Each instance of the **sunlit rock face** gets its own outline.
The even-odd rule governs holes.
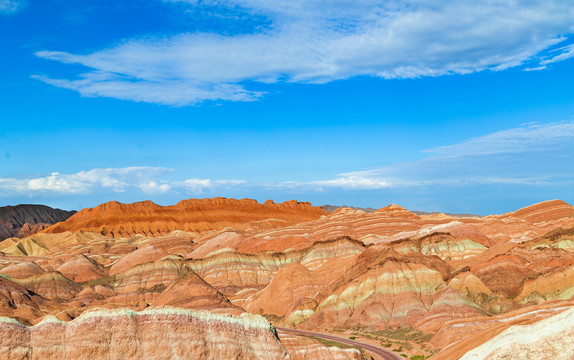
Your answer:
[[[211,199],[196,199],[184,200],[175,205],[169,206],[161,206],[148,201],[126,204],[113,201],[92,208],[84,209],[77,213],[66,221],[43,231],[47,233],[58,233],[67,231],[80,232],[93,232],[112,237],[129,237],[136,234],[151,236],[165,235],[175,230],[200,233],[212,230],[220,230],[230,226],[255,227],[261,225],[264,229],[269,223],[258,224],[255,222],[270,219],[280,220],[277,225],[291,224],[315,219],[328,213],[321,208],[311,206],[309,203],[293,201],[277,204],[271,201],[260,204],[256,200],[246,199],[241,200],[221,198]]]
[[[165,307],[161,307],[138,312],[126,309],[106,310],[92,310],[67,323],[50,316],[35,326],[29,327],[8,318],[0,318],[0,358],[7,359],[172,359],[289,359],[288,352],[278,339],[275,329],[268,321],[261,317],[247,314],[239,317]]]
[[[69,251],[72,246],[82,246],[89,241],[95,238],[97,234],[89,233],[81,233],[66,232],[62,233],[54,234],[39,233],[27,238],[21,239],[9,238],[0,243],[0,251],[6,254],[15,255],[38,256],[42,256],[57,248],[64,247]]]
[[[208,282],[224,293],[230,295],[242,290],[260,290],[268,285],[275,275],[282,267],[294,263],[298,263],[309,269],[315,269],[326,263],[352,258],[365,250],[364,244],[347,238],[342,238],[326,242],[313,244],[308,248],[300,250],[291,250],[283,252],[272,252],[262,251],[250,254],[240,253],[232,249],[223,249],[212,253],[205,257],[198,259],[191,259],[188,263],[193,270]],[[193,257],[193,251],[189,257]]]
[[[0,269],[0,274],[14,278],[18,278],[19,279],[24,278],[35,275],[45,272],[40,266],[33,262],[21,262],[11,265],[7,266],[1,270]]]
[[[537,237],[542,236],[551,231],[558,228],[570,228],[574,227],[574,207],[560,200],[552,200],[538,203],[516,211],[501,215],[493,215],[483,218],[482,222],[475,224],[476,228],[497,243],[510,241],[515,242],[521,242],[531,240]]]
[[[574,253],[560,249],[543,248],[535,249],[531,249],[522,245],[518,245],[512,247],[506,251],[495,251],[502,248],[493,249],[491,256],[487,259],[480,259],[480,262],[473,260],[469,262],[470,271],[495,293],[513,299],[520,294],[524,285],[525,281],[532,279],[567,266],[574,263]]]
[[[479,317],[464,319],[457,319],[446,321],[430,340],[430,344],[444,349],[436,355],[431,358],[434,360],[441,360],[458,359],[468,352],[484,343],[489,341],[506,330],[515,326],[525,326],[536,323],[542,320],[551,318],[556,315],[568,310],[574,309],[574,300],[563,301],[559,300],[557,301],[550,301],[533,306],[529,306],[518,309],[502,314],[490,317]],[[545,335],[541,333],[532,333],[530,338],[532,342],[536,341],[537,337]],[[554,359],[554,357],[548,357],[543,356],[534,359]],[[521,359],[521,357],[507,357],[510,359]],[[490,358],[485,356],[482,358]]]
[[[555,359],[568,360],[574,358],[574,342],[570,340],[574,337],[574,307],[561,313],[529,325],[515,325],[505,330],[493,338],[465,354],[460,360],[499,359]]]
[[[417,326],[429,330],[438,328],[440,323],[450,318],[483,315],[482,309],[462,297],[455,291],[447,286],[440,272],[425,265],[408,258],[389,257],[351,282],[340,287],[318,304],[314,313],[305,324],[316,327],[359,326],[381,329],[400,326],[411,327]]]
[[[543,235],[559,227],[566,228],[574,227],[574,207],[558,200],[544,202],[512,213],[484,217],[444,218],[428,218],[420,217],[403,209],[399,210],[392,206],[383,208],[378,211],[370,213],[348,208],[341,208],[332,213],[314,220],[265,231],[248,232],[235,235],[228,234],[226,238],[220,238],[212,242],[213,236],[198,239],[202,246],[210,251],[197,251],[194,257],[201,257],[218,248],[216,244],[226,243],[220,246],[231,248],[244,253],[250,253],[263,250],[274,251],[284,251],[290,249],[302,249],[316,242],[329,240],[346,236],[367,244],[388,243],[398,240],[417,239],[435,233],[449,233],[454,239],[443,244],[434,245],[433,239],[429,239],[419,247],[413,246],[413,251],[420,251],[453,259],[471,257],[496,244],[510,242],[517,243],[531,240]],[[544,217],[546,221],[538,221]]]

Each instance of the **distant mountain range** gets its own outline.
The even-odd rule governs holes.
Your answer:
[[[31,205],[23,204],[21,205],[0,207],[0,241],[12,237],[24,237],[33,234],[58,222],[65,221],[77,211],[68,211],[57,209],[42,205]]]
[[[0,241],[13,237],[21,238],[34,234],[60,222],[64,222],[77,212],[58,209],[43,205],[22,204],[22,205],[0,207]],[[280,212],[274,215],[279,219],[286,220],[290,220],[289,206],[281,204],[268,203],[252,208],[248,207],[243,211],[252,212],[255,220],[260,218],[254,214],[265,208],[264,212],[268,212],[272,210]],[[348,206],[323,205],[322,209],[330,213],[344,207],[363,211],[371,214],[379,209],[367,208]],[[458,218],[471,217],[478,217],[480,216],[469,214],[457,214],[433,212],[415,211],[410,211],[417,215],[445,215]],[[312,216],[308,220],[322,212],[321,207],[315,208],[307,206],[307,217]],[[123,213],[139,213],[134,209],[123,208],[129,205],[125,205],[119,209],[115,209]],[[240,209],[247,205],[244,201],[240,201],[231,208],[238,205]],[[63,229],[49,229],[48,232],[58,232]],[[224,210],[228,204],[220,204],[218,203],[216,207],[222,206]],[[101,229],[89,229],[92,231],[100,232]],[[138,204],[147,204],[151,206],[148,202],[135,203]],[[294,203],[300,207],[306,204],[298,204]],[[106,208],[110,206],[104,204],[102,206]],[[238,200],[225,200],[228,202]],[[159,233],[167,232],[169,225],[165,231]],[[90,209],[86,209],[93,215]],[[141,231],[146,234],[149,231]],[[116,204],[114,201],[109,204]],[[207,204],[203,204],[201,209]],[[274,207],[279,207],[276,209],[271,209]],[[109,226],[114,224],[104,224]]]
[[[447,213],[435,212],[415,211],[411,210],[409,211],[417,215],[439,215],[441,214],[457,218],[474,217],[481,217],[483,216],[471,214],[463,214]],[[345,207],[370,213],[377,211],[379,209],[371,208],[366,208],[349,206],[323,205],[322,207],[327,211],[331,213],[337,210],[337,209]]]

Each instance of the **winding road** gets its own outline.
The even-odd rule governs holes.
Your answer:
[[[293,334],[298,335],[302,335],[325,339],[334,341],[345,344],[364,349],[378,356],[384,360],[404,360],[404,358],[393,352],[389,350],[376,346],[358,341],[353,340],[328,334],[314,332],[287,328],[277,327],[277,330],[284,332]]]

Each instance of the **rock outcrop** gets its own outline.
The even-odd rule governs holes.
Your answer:
[[[464,319],[457,319],[445,322],[442,327],[438,330],[429,343],[443,350],[431,358],[434,360],[444,360],[457,359],[481,345],[488,342],[505,331],[515,326],[527,326],[545,319],[550,319],[563,312],[574,308],[574,301],[551,301],[538,305],[526,307],[491,317],[479,317]],[[530,333],[529,341],[534,342],[539,338],[543,338],[545,333]],[[539,356],[531,359],[554,359],[555,357]],[[523,359],[519,356],[506,358],[513,359]],[[568,330],[558,325],[557,329]],[[482,358],[489,358],[484,352]]]
[[[559,359],[568,360],[574,358],[574,342],[570,340],[574,337],[574,307],[561,313],[535,323],[530,325],[515,325],[505,330],[495,337],[470,351],[460,358],[462,360],[497,359]]]
[[[256,200],[246,199],[241,200],[220,198],[196,199],[184,200],[172,206],[161,206],[149,201],[126,204],[113,201],[91,208],[83,209],[64,222],[45,229],[44,233],[58,233],[67,231],[80,232],[93,232],[112,237],[129,237],[139,233],[148,236],[165,235],[172,231],[179,230],[190,232],[202,233],[212,230],[219,230],[233,226],[270,228],[317,219],[328,212],[319,207],[313,207],[310,203],[293,200],[277,204],[269,200],[260,205]],[[273,221],[260,223],[265,220]]]
[[[0,318],[0,359],[58,360],[63,359],[231,359],[262,359],[270,360],[289,359],[288,352],[279,340],[274,327],[262,317],[246,314],[239,317],[167,307],[161,307],[138,312],[125,309],[117,309],[113,310],[101,309],[92,310],[69,322],[64,322],[50,315],[37,325],[29,327],[9,318]]]
[[[67,219],[75,213],[75,211],[68,211],[57,209],[42,205],[18,205],[10,206],[0,207],[0,241],[12,237],[20,238],[31,235],[52,225]]]

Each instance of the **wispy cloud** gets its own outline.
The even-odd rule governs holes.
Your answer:
[[[115,47],[84,55],[73,54],[62,51],[39,51],[36,56],[70,64],[80,64],[91,69],[74,79],[56,79],[42,75],[35,78],[53,85],[74,90],[85,96],[104,96],[122,99],[174,105],[187,105],[209,100],[254,101],[264,95],[263,84],[283,82],[323,83],[363,75],[385,78],[410,78],[451,74],[466,74],[487,69],[498,71],[523,64],[564,39],[561,35],[574,32],[574,8],[567,2],[556,0],[534,0],[525,4],[520,2],[467,0],[454,2],[409,0],[380,2],[373,0],[362,1],[336,0],[318,2],[302,0],[280,1],[246,0],[209,0],[200,2],[195,0],[167,1],[180,2],[192,8],[209,5],[222,11],[233,8],[270,19],[271,25],[256,33],[229,35],[196,33],[129,39]],[[572,49],[565,49],[562,53],[544,61],[550,62],[566,60]]]
[[[482,136],[469,139],[461,143],[433,148],[426,151],[437,155],[455,157],[510,153],[518,153],[549,150],[554,149],[560,144],[568,143],[574,139],[574,122],[568,121],[542,124],[526,124],[517,128],[505,130]]]
[[[516,185],[538,186],[574,183],[574,168],[568,164],[574,164],[574,121],[565,121],[545,124],[525,124],[517,128],[505,130],[469,139],[458,144],[449,145],[426,150],[431,156],[420,160],[409,162],[400,162],[377,168],[340,174],[333,180],[297,183],[298,187],[326,188],[332,186],[350,189],[404,188],[434,186]],[[281,186],[291,187],[294,183],[286,183]]]
[[[149,182],[150,180],[166,174],[173,170],[157,167],[127,167],[125,168],[113,168],[95,169],[69,174],[65,174],[54,172],[49,175],[23,179],[7,178],[0,178],[0,193],[5,196],[17,194],[23,194],[31,196],[43,193],[76,194],[90,193],[95,190],[107,189],[116,192],[123,192],[127,189],[134,186],[138,187]]]
[[[544,66],[545,65],[565,60],[574,57],[574,44],[572,44],[552,51],[552,56],[540,62],[540,64]],[[558,55],[554,54],[558,53]]]
[[[211,189],[223,187],[243,185],[248,183],[242,180],[222,180],[200,179],[187,179],[180,182],[175,182],[174,185],[175,187],[182,188],[190,192],[195,194],[200,193],[207,189]]]
[[[390,187],[393,185],[387,181],[379,179],[349,174],[342,174],[334,179],[304,182],[300,182],[290,181],[282,182],[268,186],[279,188],[301,189],[322,191],[323,189],[336,188],[350,190],[366,190],[381,189]]]
[[[0,178],[0,196],[5,197],[20,195],[32,197],[39,195],[70,195],[93,194],[109,191],[120,193],[131,191],[137,191],[147,194],[164,194],[171,191],[179,192],[185,194],[198,194],[206,190],[224,186],[242,184],[242,181],[234,180],[186,179],[188,180],[170,182],[162,179],[174,170],[160,167],[127,167],[125,168],[115,168],[95,169],[69,174],[63,174],[56,172],[49,175],[22,179],[10,178]]]
[[[544,52],[540,55],[538,60],[535,66],[525,68],[524,71],[537,71],[547,69],[549,64],[550,64],[566,60],[574,57],[574,44],[569,44],[571,45],[564,46]]]
[[[18,11],[22,8],[23,4],[21,1],[13,0],[0,0],[0,15],[9,15],[14,13]]]

